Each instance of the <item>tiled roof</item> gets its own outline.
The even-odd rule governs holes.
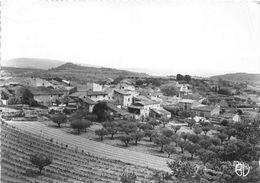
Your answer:
[[[64,94],[65,91],[61,90],[50,89],[45,87],[27,87],[32,93],[32,94],[36,96],[43,95],[60,95]]]
[[[96,102],[86,97],[86,98],[83,99],[85,103],[89,104],[90,105],[95,105],[96,103]]]
[[[122,95],[130,95],[130,93],[125,92],[127,91],[121,90],[114,90],[114,92],[116,92]]]
[[[107,103],[107,107],[111,110],[123,116],[126,115],[130,115],[130,113],[123,109],[121,109],[117,107],[111,103]]]
[[[87,91],[87,96],[98,95],[109,95],[105,92],[101,91]]]

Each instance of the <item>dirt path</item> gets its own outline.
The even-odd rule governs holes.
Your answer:
[[[112,146],[98,142],[92,141],[76,135],[70,134],[58,129],[52,128],[38,122],[7,122],[23,130],[39,135],[49,138],[53,138],[55,143],[57,140],[65,145],[66,143],[70,147],[78,147],[79,151],[83,150],[97,156],[105,157],[111,159],[120,160],[124,162],[152,168],[159,170],[170,171],[166,164],[167,160],[166,158],[159,157],[139,152],[136,152]]]

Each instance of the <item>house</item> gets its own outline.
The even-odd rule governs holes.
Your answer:
[[[50,89],[46,87],[26,87],[30,90],[34,97],[34,100],[38,102],[38,103],[43,105],[48,106],[49,106],[56,102],[55,101],[60,99],[60,97],[66,93],[66,91],[54,89]]]
[[[103,89],[102,85],[95,83],[87,83],[87,86],[88,90],[93,91],[103,91]]]
[[[133,116],[134,115],[130,113],[126,110],[122,108],[120,108],[110,102],[107,102],[107,109],[108,107],[107,111],[112,114],[114,118],[118,118],[122,119],[129,118]]]
[[[123,90],[114,90],[114,100],[119,104],[124,106],[128,106],[132,104],[133,97],[131,93],[129,92],[127,92]]]
[[[192,107],[192,110],[195,114],[197,116],[209,118],[214,115],[219,115],[220,111],[220,106],[212,106],[202,105],[202,104],[194,107]]]
[[[100,91],[87,91],[87,97],[96,102],[106,100],[108,100],[108,94],[106,92]]]
[[[218,121],[229,120],[227,121],[237,122],[241,122],[241,116],[237,114],[233,113],[225,113],[221,115],[216,116],[218,117]]]
[[[125,90],[134,91],[135,90],[135,86],[129,83],[119,83],[117,86],[118,89],[121,90]]]
[[[79,91],[77,92],[76,92],[72,94],[70,94],[70,97],[74,98],[78,98],[82,100],[84,108],[87,108],[89,113],[93,112],[93,109],[95,105],[96,104],[98,103],[88,97],[87,94],[87,92],[85,91]]]
[[[150,116],[157,118],[165,117],[169,119],[171,116],[171,112],[168,111],[161,107],[159,108],[151,108],[150,111]]]
[[[190,99],[181,99],[179,102],[179,103],[183,110],[187,111],[191,110],[191,108],[196,106],[201,104],[198,102],[198,101]]]
[[[143,96],[133,97],[133,104],[128,106],[127,107],[129,112],[135,114],[135,118],[140,119],[148,117],[150,114],[150,109],[160,109],[160,102],[154,101],[147,98]]]

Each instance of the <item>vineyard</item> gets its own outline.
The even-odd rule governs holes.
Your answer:
[[[121,161],[109,159],[90,154],[83,150],[79,150],[64,144],[56,142],[49,138],[40,136],[17,128],[8,124],[4,123],[1,126],[1,182],[19,183],[26,182],[94,182],[120,182],[120,177],[125,169],[136,174],[137,178],[137,182],[147,182],[154,172],[152,169],[127,163]],[[41,153],[50,154],[53,158],[52,164],[44,168],[41,175],[37,174],[37,168],[30,163],[30,155],[34,153],[34,154]]]

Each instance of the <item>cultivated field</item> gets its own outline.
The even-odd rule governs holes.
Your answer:
[[[61,142],[64,146],[67,145],[75,149],[77,148],[79,151],[83,150],[90,153],[106,158],[123,161],[124,162],[134,164],[139,166],[143,166],[151,168],[158,170],[170,171],[166,163],[170,159],[155,156],[139,152],[131,151],[127,149],[123,149],[118,147],[116,147],[99,142],[93,141],[77,135],[68,133],[61,130],[57,128],[49,127],[39,122],[8,122],[11,124],[19,128],[32,133],[48,138],[52,138],[54,142]]]
[[[92,149],[91,145],[86,142],[80,142],[86,144],[85,148],[74,149],[74,147],[70,144],[79,139],[73,139],[69,144],[67,148],[65,144],[58,143],[55,139],[52,143],[51,139],[47,138],[52,133],[57,132],[51,130],[44,138],[37,135],[33,134],[28,131],[24,131],[6,124],[1,125],[1,170],[1,182],[23,183],[32,182],[92,182],[120,182],[120,176],[125,168],[129,171],[134,172],[137,176],[137,182],[147,182],[154,172],[152,169],[147,168],[122,162],[122,161],[108,159],[97,156],[99,154],[92,155],[86,151],[86,146],[90,146],[89,150]],[[39,171],[30,163],[29,156],[35,153],[41,153],[50,154],[53,158],[53,163],[45,168],[40,175],[36,172]],[[37,132],[36,129],[40,130],[40,126],[34,125],[39,123],[20,123],[22,128],[33,132]],[[120,156],[120,152],[112,152],[116,155]],[[106,154],[105,149],[99,149]],[[47,128],[43,129],[43,133]],[[83,151],[79,149],[84,149],[84,153]],[[33,128],[29,128],[30,125]]]

